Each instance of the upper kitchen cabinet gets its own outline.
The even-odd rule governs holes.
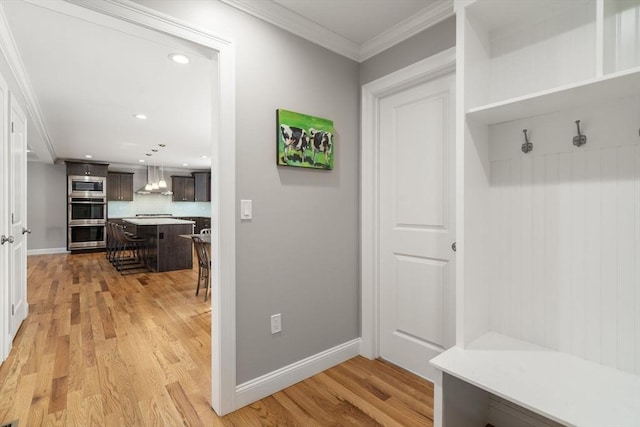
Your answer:
[[[109,172],[107,178],[107,197],[108,201],[133,201],[133,173],[113,172]]]
[[[194,201],[199,202],[211,202],[211,172],[191,172],[194,179],[195,193]]]
[[[108,164],[88,163],[74,162],[66,161],[67,169],[67,175],[77,175],[81,176],[85,175],[92,176],[101,176],[106,177],[108,173]]]
[[[172,176],[172,186],[173,196],[172,200],[175,202],[191,202],[195,201],[195,181],[193,177],[183,176]]]

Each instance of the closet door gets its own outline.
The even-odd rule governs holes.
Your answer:
[[[5,238],[10,237],[9,210],[9,155],[7,126],[6,126],[8,115],[8,93],[6,81],[0,75],[0,234]],[[11,346],[11,341],[9,331],[9,315],[11,307],[9,301],[9,258],[10,244],[3,239],[4,243],[0,245],[0,363],[6,359],[9,353]]]
[[[10,276],[9,295],[9,301],[11,305],[10,328],[10,335],[12,340],[28,312],[26,277],[26,255],[27,251],[26,242],[27,230],[26,215],[26,134],[27,130],[26,115],[12,94],[10,100],[10,131],[9,135],[10,187],[9,195],[10,213],[10,232],[13,237],[13,241],[10,246],[9,263]]]

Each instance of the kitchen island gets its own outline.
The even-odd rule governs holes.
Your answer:
[[[125,218],[123,221],[135,226],[137,236],[148,239],[149,248],[147,258],[147,265],[153,270],[159,272],[187,269],[193,269],[192,249],[191,242],[180,237],[181,234],[189,234],[193,233],[194,222],[192,221],[169,218]]]

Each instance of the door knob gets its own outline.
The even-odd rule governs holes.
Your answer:
[[[0,238],[0,244],[9,243],[14,243],[14,237],[12,236],[8,236],[2,235]]]
[[[23,227],[22,230],[22,234],[31,234],[31,229]]]
[[[451,246],[452,249],[455,253],[457,250],[457,246],[456,242],[453,242]]]

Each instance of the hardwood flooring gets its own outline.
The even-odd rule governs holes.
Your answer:
[[[0,368],[0,425],[19,419],[19,426],[270,426],[432,426],[433,390],[432,384],[383,361],[372,361],[358,357],[224,417],[218,417],[210,407],[210,305],[194,295],[198,270],[122,276],[114,270],[101,253],[87,254],[30,256],[28,260],[28,297],[30,313],[17,335],[10,355]]]

